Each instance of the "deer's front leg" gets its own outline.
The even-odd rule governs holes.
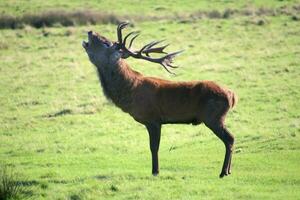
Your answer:
[[[161,133],[161,124],[157,123],[146,124],[147,131],[148,130],[150,142],[150,148],[152,156],[152,174],[155,176],[159,174],[159,168],[158,153],[160,141]]]

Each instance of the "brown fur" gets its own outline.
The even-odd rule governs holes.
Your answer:
[[[158,161],[158,152],[159,146],[161,125],[165,124],[178,123],[198,125],[203,122],[210,129],[224,142],[226,149],[226,153],[220,177],[230,174],[231,156],[234,140],[234,138],[225,127],[224,122],[226,114],[237,102],[237,97],[232,91],[224,88],[211,81],[202,81],[174,82],[153,77],[146,77],[130,68],[123,58],[121,58],[120,53],[112,46],[107,48],[101,47],[103,42],[98,35],[89,33],[89,42],[83,45],[87,52],[92,62],[96,66],[101,83],[105,96],[124,111],[128,113],[137,121],[145,125],[149,133],[150,141],[150,147],[152,155],[152,172],[155,176],[159,172]]]

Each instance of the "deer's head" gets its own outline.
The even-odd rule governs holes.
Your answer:
[[[123,22],[118,25],[117,32],[118,42],[112,42],[104,37],[98,34],[91,31],[88,32],[88,42],[83,41],[82,45],[86,51],[92,63],[97,66],[106,64],[114,62],[121,58],[125,59],[131,57],[139,59],[143,59],[148,61],[161,64],[167,71],[171,73],[167,67],[176,68],[176,66],[171,65],[174,57],[183,51],[180,51],[168,54],[164,50],[169,44],[159,47],[154,47],[158,44],[163,41],[154,41],[146,45],[137,51],[132,51],[131,48],[133,41],[139,36],[139,32],[132,32],[127,35],[122,40],[122,30],[130,23]],[[162,57],[158,58],[153,58],[148,55],[152,53],[160,53],[167,54]],[[126,46],[126,41],[130,36],[132,37],[129,44],[128,49]]]
[[[94,64],[98,66],[100,65],[107,64],[114,56],[116,60],[121,57],[118,50],[116,48],[116,44],[112,42],[103,36],[99,35],[99,34],[89,30],[88,35],[88,42],[84,41],[82,43],[83,48],[85,49],[89,57],[90,61]]]

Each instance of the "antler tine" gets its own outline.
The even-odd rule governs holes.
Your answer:
[[[165,70],[169,73],[173,75],[177,75],[176,74],[168,69],[165,65],[161,63],[161,64]]]
[[[129,26],[129,22],[122,22],[118,25],[117,30],[118,41],[121,46],[122,42],[122,31],[121,33],[122,29],[124,29],[128,24]]]
[[[146,53],[150,51],[149,50],[151,51],[152,47],[164,41],[165,40],[161,40],[159,41],[154,41],[152,42],[148,45],[147,46],[143,51],[142,53],[144,53],[148,56],[150,56]]]
[[[168,46],[170,45],[168,44],[166,45],[165,45],[161,47],[153,48],[144,50],[143,53],[147,55],[148,57],[149,55],[149,53],[162,53],[166,54],[168,53],[164,52],[164,49]]]
[[[130,23],[128,22],[122,22],[118,25],[117,29],[122,29]]]
[[[133,42],[140,34],[140,32],[138,32],[131,40],[129,44],[129,50],[131,47]]]
[[[146,50],[151,48],[156,45],[164,41],[165,40],[161,40],[157,41],[154,41],[148,46]]]
[[[174,68],[178,68],[178,66],[171,65],[172,61],[173,63],[173,58],[177,55],[183,52],[183,50],[182,50],[180,51],[179,51],[172,53],[165,55],[167,56],[162,57],[162,63],[168,66],[169,67]]]
[[[161,41],[153,42],[154,43],[150,45],[142,52],[145,53],[148,57],[149,55],[149,53],[162,53],[167,54],[167,53],[163,51],[168,45],[169,47],[169,44],[164,45],[164,46],[153,48],[152,47],[164,41],[165,40],[159,40]]]
[[[148,60],[148,61],[161,64],[167,72],[168,72],[174,75],[176,73],[171,72],[168,68],[169,67],[173,68],[177,68],[177,66],[174,66],[170,64],[173,62],[173,58],[177,55],[183,52],[183,50],[168,54],[160,58],[153,58],[145,56],[142,55],[137,53],[133,54],[132,52],[128,52],[132,55],[131,56],[135,58]]]
[[[144,50],[151,48],[151,46],[153,46],[159,42],[157,41],[153,41],[145,45],[136,53],[141,54],[145,51]]]
[[[134,58],[141,59],[142,59],[162,65],[164,69],[168,72],[172,74],[175,74],[169,70],[168,67],[175,68],[178,66],[174,66],[170,64],[172,63],[174,57],[182,52],[183,51],[179,51],[172,53],[171,53],[159,58],[153,58],[149,56],[149,53],[165,53],[164,50],[169,44],[160,47],[152,48],[156,45],[162,42],[164,40],[158,41],[154,41],[147,44],[137,51],[131,51],[130,49],[134,40],[139,36],[139,32],[131,32],[125,36],[124,40],[122,40],[122,29],[126,27],[129,23],[127,22],[123,22],[118,25],[117,30],[118,40],[119,44],[119,48],[122,49],[123,53],[123,58],[127,58],[130,56]],[[130,40],[129,48],[125,47],[126,41],[131,35],[135,35]]]
[[[123,45],[125,46],[126,45],[126,41],[129,36],[134,35],[136,35],[132,38],[136,38],[139,34],[141,32],[137,31],[132,31],[134,32],[131,32],[125,36],[124,40],[123,41]],[[132,40],[131,39],[130,44],[132,44]]]

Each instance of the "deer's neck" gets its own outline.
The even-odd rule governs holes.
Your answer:
[[[112,63],[108,63],[100,66],[96,66],[98,74],[105,96],[124,111],[129,113],[132,105],[132,93],[134,88],[138,82],[139,78],[142,75],[137,72],[133,71],[123,59],[120,59],[116,62]]]

